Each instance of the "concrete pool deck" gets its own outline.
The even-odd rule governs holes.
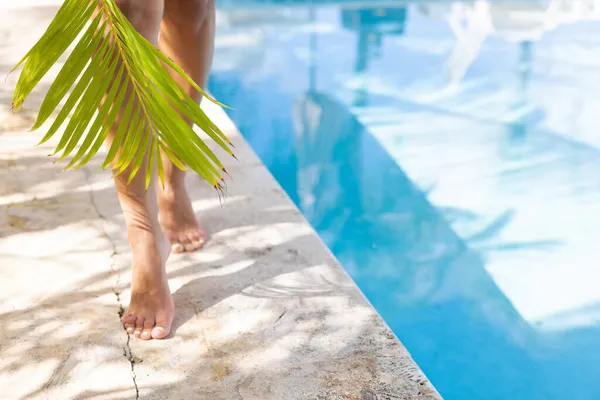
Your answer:
[[[388,328],[255,155],[220,108],[206,106],[209,113],[235,143],[241,163],[226,163],[234,180],[228,182],[228,198],[223,206],[214,192],[195,176],[188,177],[196,210],[212,238],[204,251],[170,258],[169,275],[178,313],[174,324],[175,332],[169,340],[146,342],[128,338],[119,321],[119,313],[128,306],[129,253],[118,204],[108,172],[98,172],[98,162],[76,172],[60,173],[61,164],[52,164],[47,155],[53,146],[34,147],[39,134],[27,133],[42,93],[37,91],[19,114],[13,116],[8,110],[17,73],[0,87],[0,312],[0,386],[3,399],[324,399],[431,399],[440,398],[399,341]],[[8,11],[0,6],[0,70],[7,71],[39,36],[56,10],[53,6]]]

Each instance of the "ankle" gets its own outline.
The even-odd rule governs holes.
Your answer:
[[[159,210],[161,204],[167,203],[168,204],[176,202],[187,198],[187,190],[183,181],[168,182],[166,179],[164,187],[161,186],[158,192]]]
[[[151,226],[142,226],[135,224],[127,224],[128,241],[133,251],[139,248],[145,248],[149,246],[152,246],[155,241],[156,243],[156,236],[155,229]]]
[[[167,194],[172,194],[185,189],[185,172],[177,169],[170,169],[168,167],[166,172],[165,170],[164,187],[161,182],[158,182],[158,191],[160,195],[162,193]]]
[[[149,268],[162,268],[166,262],[169,255],[169,250],[168,241],[158,222],[149,228],[141,228],[134,225],[127,226],[129,243],[132,253],[132,259],[134,266],[146,266]]]
[[[184,187],[178,184],[174,184],[170,183],[165,180],[165,186],[159,185],[158,197],[159,195],[159,201],[162,200],[170,200],[176,197],[176,193],[180,191]]]

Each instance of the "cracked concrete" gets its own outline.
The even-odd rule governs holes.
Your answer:
[[[233,180],[228,181],[228,198],[223,206],[214,192],[197,177],[188,176],[195,208],[212,239],[202,252],[175,256],[169,261],[169,276],[177,310],[173,334],[168,340],[147,342],[128,338],[119,320],[129,297],[129,254],[122,219],[108,173],[98,172],[100,160],[80,171],[64,173],[46,157],[52,145],[34,147],[38,134],[26,133],[41,99],[38,90],[17,117],[7,112],[16,75],[0,88],[0,308],[0,386],[3,399],[316,399],[433,399],[439,397],[403,347],[364,298],[220,110],[214,106],[206,109],[237,145],[239,161],[226,163]],[[51,6],[0,12],[0,70],[8,70],[39,35],[55,11]]]
[[[102,232],[110,244],[112,251],[111,256],[111,261],[109,267],[112,272],[116,273],[116,281],[113,290],[118,307],[117,315],[120,321],[124,314],[125,310],[121,297],[121,293],[118,288],[121,286],[120,276],[115,269],[115,262],[114,260],[117,254],[117,248],[115,244],[111,239],[104,225],[106,222],[106,218],[102,213],[96,201],[94,190],[89,190],[90,203],[91,203],[98,217],[101,221]],[[123,326],[123,332],[125,339],[125,343],[123,347],[123,356],[129,361],[131,370],[131,376],[135,391],[135,400],[139,399],[139,388],[137,384],[137,379],[135,371],[135,366],[137,359],[133,356],[130,344],[132,339]],[[90,176],[91,173],[88,168],[83,168],[86,178],[87,183],[91,186]]]

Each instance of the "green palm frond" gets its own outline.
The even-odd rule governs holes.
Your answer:
[[[220,105],[208,95],[178,66],[138,33],[121,12],[113,0],[66,0],[44,34],[12,71],[23,66],[13,97],[13,109],[17,111],[42,78],[75,41],[80,38],[50,87],[41,107],[32,131],[40,128],[60,105],[64,103],[40,144],[52,138],[62,126],[66,126],[53,154],[61,153],[60,160],[72,157],[65,169],[76,169],[88,163],[101,148],[111,128],[120,120],[115,137],[102,167],[112,166],[117,175],[129,169],[129,181],[140,171],[146,154],[149,154],[148,168],[142,172],[146,174],[146,186],[149,185],[155,162],[160,180],[165,179],[160,154],[165,154],[179,168],[193,170],[216,188],[220,188],[225,169],[216,156],[188,124],[184,117],[192,121],[232,157],[231,143],[219,128],[210,120],[197,103],[178,86],[165,68],[165,64],[182,76],[203,96]]]

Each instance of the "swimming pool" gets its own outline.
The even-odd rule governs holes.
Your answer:
[[[600,105],[600,14],[597,2],[588,0],[479,2],[474,5],[455,2],[221,0],[216,55],[209,90],[233,109],[228,113],[257,154],[309,220],[445,399],[600,399],[600,223],[600,137],[597,124]]]

